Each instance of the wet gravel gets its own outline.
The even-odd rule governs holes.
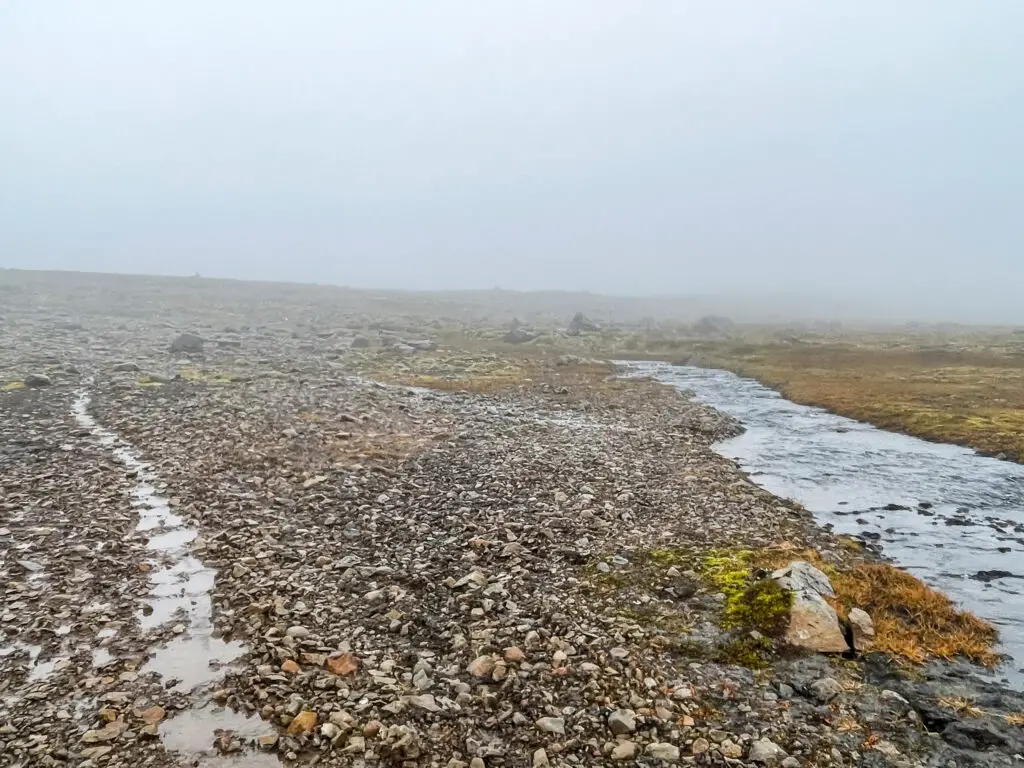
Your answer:
[[[830,766],[1007,765],[1024,746],[1014,726],[952,713],[939,738],[933,681],[983,698],[990,711],[1024,710],[1014,693],[980,688],[949,664],[914,681],[879,660],[853,661],[810,655],[785,656],[764,670],[723,663],[708,650],[733,639],[719,626],[722,601],[683,566],[651,571],[644,555],[660,548],[701,552],[723,546],[814,546],[826,559],[842,557],[840,545],[801,509],[758,488],[711,446],[740,429],[734,421],[652,382],[613,383],[571,365],[541,364],[522,386],[491,394],[444,393],[386,384],[359,374],[369,356],[381,366],[411,351],[347,347],[356,334],[374,337],[366,315],[290,298],[253,310],[223,302],[215,315],[179,300],[176,323],[78,297],[74,323],[34,309],[46,296],[8,302],[0,361],[9,381],[43,373],[50,384],[0,392],[0,612],[0,766],[249,766],[253,765],[564,766],[643,764]],[[178,333],[192,329],[208,340],[202,361],[167,352]],[[302,332],[259,326],[245,312],[286,317]],[[427,337],[421,326],[405,338]]]

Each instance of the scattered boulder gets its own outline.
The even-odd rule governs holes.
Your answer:
[[[537,336],[524,328],[517,328],[510,330],[503,338],[504,343],[516,344],[526,343],[535,339]]]
[[[570,335],[578,335],[582,333],[590,333],[600,331],[600,326],[591,320],[580,311],[572,319],[567,330]]]
[[[808,562],[797,561],[771,575],[780,585],[793,593],[793,603],[790,610],[789,624],[784,637],[787,644],[824,653],[845,653],[850,649],[835,610],[825,601],[824,596],[835,596],[827,576]]]
[[[698,333],[703,335],[720,336],[730,336],[736,331],[736,324],[728,317],[710,315],[702,318],[693,326],[693,330]]]
[[[122,362],[114,365],[113,370],[115,372],[138,372],[141,370],[138,364],[130,362]]]
[[[200,336],[190,333],[184,333],[177,337],[172,343],[169,350],[173,354],[198,355],[202,355],[204,351],[204,341]]]
[[[351,340],[350,347],[354,349],[365,349],[370,347],[371,345],[370,339],[362,335],[357,335]]]

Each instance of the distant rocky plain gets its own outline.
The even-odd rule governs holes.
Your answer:
[[[965,660],[909,664],[872,651],[872,616],[860,611],[840,620],[830,603],[829,578],[798,553],[838,565],[870,556],[818,527],[803,509],[758,488],[711,447],[743,426],[661,385],[619,379],[609,359],[643,333],[712,338],[733,332],[734,322],[703,307],[554,293],[409,293],[253,282],[2,270],[0,274],[0,728],[0,766],[432,766],[465,767],[632,765],[926,766],[1013,765],[1024,750],[1024,696],[984,680]],[[778,571],[743,571],[738,582],[718,566],[767,550],[794,554]],[[742,600],[764,594],[780,597],[763,627]]]

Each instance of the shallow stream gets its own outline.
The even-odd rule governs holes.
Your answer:
[[[746,432],[715,447],[722,455],[736,460],[755,483],[776,495],[800,502],[823,524],[879,545],[885,555],[999,628],[1003,650],[1012,659],[996,672],[1018,689],[1024,687],[1024,465],[983,457],[966,448],[929,442],[883,430],[812,407],[796,404],[756,382],[724,371],[656,363],[629,364],[634,371],[695,394],[697,399],[741,421]]]

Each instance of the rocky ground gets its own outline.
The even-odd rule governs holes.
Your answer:
[[[372,301],[356,309],[298,293],[250,304],[234,296],[199,305],[185,293],[123,290],[117,297],[91,284],[71,290],[10,289],[2,295],[0,426],[0,766],[524,766],[653,765],[910,766],[1011,765],[1024,740],[1011,713],[1024,711],[1024,697],[974,680],[966,664],[907,669],[876,655],[853,658],[784,650],[760,656],[766,638],[724,620],[721,590],[701,575],[699,562],[722,549],[813,548],[827,562],[849,556],[841,542],[815,526],[803,511],[760,490],[709,447],[739,426],[661,386],[609,379],[611,368],[578,358],[536,358],[445,345],[441,314],[374,318]],[[451,386],[409,387],[424,376]]]

